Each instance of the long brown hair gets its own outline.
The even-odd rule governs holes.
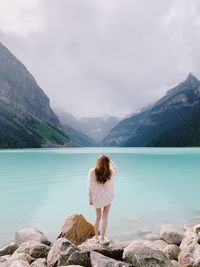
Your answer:
[[[104,184],[105,182],[111,178],[112,172],[110,169],[110,158],[103,154],[103,155],[98,158],[96,162],[95,173],[95,177],[96,175],[97,182]]]

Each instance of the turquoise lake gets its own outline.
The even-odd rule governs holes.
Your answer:
[[[88,205],[87,192],[87,177],[89,169],[94,166],[97,157],[103,153],[111,157],[119,168],[114,178],[115,191],[116,195],[110,211],[109,225],[107,235],[115,240],[128,240],[144,236],[152,231],[158,232],[161,224],[170,223],[180,226],[186,223],[200,222],[200,148],[68,148],[66,149],[36,149],[14,150],[0,150],[0,244],[7,243],[14,235],[17,230],[27,227],[36,227],[42,231],[53,241],[57,235],[66,215],[73,213],[82,213],[89,221],[93,222],[95,217],[94,207]]]

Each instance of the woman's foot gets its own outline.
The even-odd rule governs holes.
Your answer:
[[[102,245],[106,245],[110,243],[111,240],[107,238],[102,238],[104,239],[101,239],[99,243]]]
[[[95,236],[92,238],[93,243],[95,244],[99,244],[100,242],[99,238]]]

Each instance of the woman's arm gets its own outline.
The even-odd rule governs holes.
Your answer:
[[[88,181],[87,188],[88,196],[89,204],[92,205],[93,204],[92,199],[92,180],[91,169],[88,174]]]
[[[112,161],[114,160],[110,160],[111,169],[113,170],[113,174],[115,174],[117,170],[117,165]]]

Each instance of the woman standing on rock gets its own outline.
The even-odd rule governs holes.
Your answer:
[[[94,239],[95,243],[105,244],[109,242],[109,240],[105,238],[105,235],[107,227],[108,216],[110,207],[114,197],[113,175],[116,173],[117,167],[111,159],[105,155],[102,155],[97,159],[95,168],[91,168],[88,174],[88,192],[89,204],[94,206],[96,210],[95,229],[95,235]],[[98,233],[101,217],[102,219],[102,231],[99,239]]]

